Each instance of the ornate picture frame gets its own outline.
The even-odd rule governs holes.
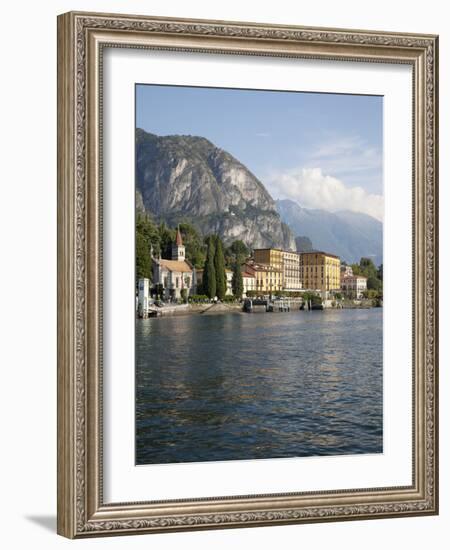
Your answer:
[[[71,12],[58,16],[58,533],[69,538],[204,529],[426,515],[438,513],[438,127],[438,37],[431,35],[314,28],[246,23]],[[242,55],[336,60],[410,65],[413,74],[412,139],[413,209],[413,320],[411,353],[413,358],[412,485],[227,497],[165,500],[153,500],[150,493],[146,502],[105,503],[103,497],[103,336],[102,189],[103,183],[102,130],[102,56],[105,47]]]

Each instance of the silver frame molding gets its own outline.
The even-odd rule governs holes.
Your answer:
[[[71,12],[58,16],[58,526],[58,533],[68,538],[173,531],[438,514],[438,244],[438,36],[214,21]],[[104,504],[102,492],[102,116],[102,52],[104,47],[125,47],[213,53],[410,64],[413,69],[413,221],[413,388],[413,484],[406,487],[224,497],[187,500],[153,501],[134,503]]]

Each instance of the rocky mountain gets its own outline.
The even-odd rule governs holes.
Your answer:
[[[276,204],[282,220],[290,227],[294,234],[310,238],[314,248],[334,253],[349,263],[359,262],[361,257],[371,257],[377,266],[383,262],[383,227],[381,222],[366,214],[349,211],[341,211],[333,213],[323,210],[305,209],[292,200],[279,200]]]
[[[172,225],[182,221],[188,221],[197,227],[203,234],[218,233],[227,244],[239,239],[254,248],[272,246],[295,250],[294,236],[289,228],[282,222],[274,201],[261,182],[242,164],[229,153],[219,148],[203,137],[175,135],[171,136],[159,136],[137,129],[136,134],[136,208],[148,212]]]
[[[309,252],[313,250],[313,245],[311,239],[308,237],[302,236],[299,236],[295,237],[296,248],[297,252]]]

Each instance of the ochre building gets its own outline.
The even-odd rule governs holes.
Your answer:
[[[275,290],[299,291],[302,287],[300,273],[300,256],[297,252],[289,251],[273,248],[267,248],[263,249],[255,249],[253,254],[254,262],[260,265],[264,265],[268,266],[277,272],[282,272],[281,287]]]
[[[305,289],[327,291],[340,289],[340,257],[321,251],[312,251],[300,254],[300,274],[304,290]]]
[[[281,249],[269,248],[263,249],[255,249],[253,255],[254,263],[268,265],[282,272],[283,264],[283,252]]]
[[[283,275],[282,268],[277,268],[267,264],[261,264],[251,260],[245,265],[245,270],[255,276],[255,290],[261,294],[270,294],[276,291],[282,290],[282,277]]]

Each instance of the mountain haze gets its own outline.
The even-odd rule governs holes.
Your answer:
[[[158,136],[137,128],[136,135],[136,206],[138,210],[148,212],[172,225],[184,221],[192,222],[203,234],[218,233],[227,244],[239,239],[254,248],[272,246],[295,250],[294,236],[288,227],[282,222],[274,201],[262,183],[242,164],[229,153],[219,148],[203,137],[174,135],[170,136]]]
[[[370,257],[377,266],[383,262],[383,227],[381,222],[366,214],[349,211],[330,212],[326,210],[301,208],[294,200],[277,200],[277,208],[282,220],[289,226],[296,236],[300,235],[311,239],[314,248],[336,254],[349,263],[359,262],[361,257]]]

